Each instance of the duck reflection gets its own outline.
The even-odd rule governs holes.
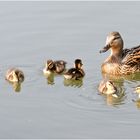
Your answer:
[[[125,81],[123,80],[134,81],[140,81],[140,72],[136,72],[138,73],[134,73],[129,75],[113,75],[109,74],[111,75],[102,73],[102,76],[105,80],[107,78],[113,80],[114,81],[118,81],[122,83]]]
[[[21,90],[21,83],[15,82],[13,83],[12,84],[13,88],[15,92],[20,92]]]
[[[72,80],[68,79],[65,79],[64,77],[64,86],[78,87],[79,89],[83,84],[83,79],[78,80],[70,79]]]
[[[48,86],[49,85],[54,85],[55,84],[54,81],[54,74],[53,73],[51,74],[47,76],[46,77]]]

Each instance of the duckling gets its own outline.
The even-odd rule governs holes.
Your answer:
[[[118,97],[116,93],[117,92],[117,88],[113,82],[109,80],[102,80],[100,83],[98,88],[99,92],[100,92],[107,95],[111,95],[115,97]]]
[[[12,69],[7,70],[6,74],[5,79],[12,83],[16,82],[21,83],[24,81],[24,74],[21,70],[14,68],[10,68]]]
[[[135,91],[134,92],[138,94],[138,99],[134,100],[133,98],[132,100],[136,105],[139,110],[140,108],[140,85],[138,85],[135,89]]]
[[[123,40],[120,34],[120,33],[115,31],[108,34],[106,41],[106,45],[105,46],[100,52],[101,53],[108,51],[110,49],[111,49],[111,53],[109,57],[104,61],[101,67],[102,73],[104,73],[114,75],[126,75],[131,74],[136,72],[140,72],[140,45],[136,47],[134,47],[130,49],[123,49],[123,44],[124,46]]]
[[[135,89],[136,92],[139,93],[140,93],[140,85],[138,85]]]
[[[61,74],[65,71],[66,67],[66,62],[62,60],[55,61],[51,60],[47,60],[47,62],[45,68],[44,67],[43,72],[45,75],[49,75],[53,73],[57,74]]]
[[[135,89],[135,91],[138,95],[139,99],[140,97],[140,85],[138,85]]]
[[[81,59],[76,59],[75,62],[74,68],[70,68],[65,74],[64,72],[64,78],[70,80],[74,79],[72,80],[78,80],[82,79],[85,75],[85,73],[83,69],[82,68],[82,64],[83,66],[82,61]]]

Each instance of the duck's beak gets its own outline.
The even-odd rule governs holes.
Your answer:
[[[110,49],[110,45],[108,45],[110,44],[106,45],[103,49],[98,52],[103,53],[109,50]]]

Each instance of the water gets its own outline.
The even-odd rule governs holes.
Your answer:
[[[105,45],[106,35],[111,31],[119,31],[124,39],[125,46],[129,48],[138,45],[140,41],[139,39],[140,33],[139,28],[140,22],[139,18],[140,14],[139,10],[140,2],[0,2],[0,61],[0,120],[0,138],[139,138],[139,133],[140,125],[139,118],[140,112],[138,104],[137,104],[131,100],[137,100],[137,96],[134,92],[134,88],[139,84],[139,78],[137,77],[124,78],[116,81],[124,96],[117,100],[101,96],[98,91],[98,85],[102,78],[100,70],[101,64],[110,53],[99,54],[99,50]],[[56,76],[53,85],[49,84],[48,83],[42,72],[46,60],[51,58],[55,60],[62,59],[67,61],[67,68],[73,67],[73,63],[76,58],[80,58],[83,60],[84,68],[86,75],[81,86],[69,86],[64,83],[63,76]],[[23,70],[25,74],[25,80],[21,87],[21,92],[15,92],[12,86],[6,81],[4,77],[6,70],[11,67],[17,67]]]

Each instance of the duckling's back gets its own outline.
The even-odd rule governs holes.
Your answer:
[[[66,62],[62,60],[58,60],[60,61],[55,61],[54,66],[55,64],[56,72],[57,73],[61,73],[65,71],[66,67]]]

